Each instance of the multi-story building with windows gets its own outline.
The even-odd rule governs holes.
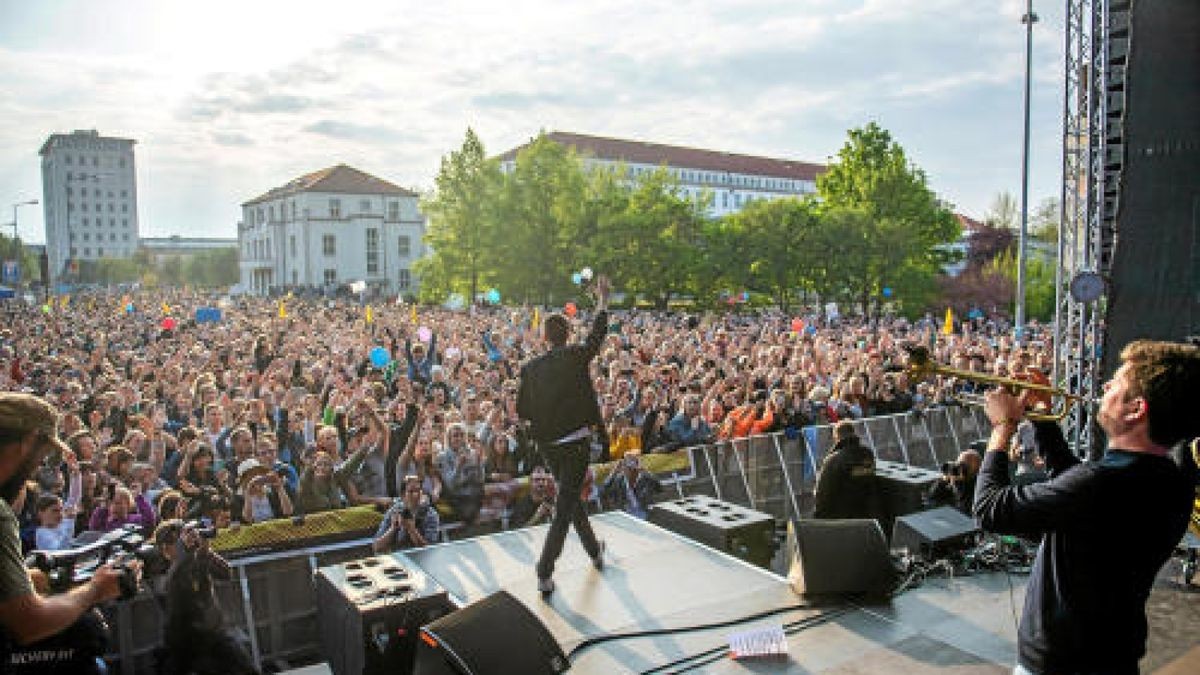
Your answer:
[[[79,130],[69,134],[52,134],[39,151],[42,167],[45,238],[51,279],[62,277],[73,260],[93,260],[108,257],[128,257],[137,249],[139,242],[137,198],[133,146],[134,140],[100,136],[96,130]]]
[[[254,293],[267,293],[273,289],[296,288],[332,289],[342,284],[363,281],[370,287],[386,293],[416,293],[418,283],[412,272],[413,263],[423,254],[424,217],[419,213],[417,193],[348,166],[341,164],[297,178],[243,204],[243,220],[237,225],[242,289]]]
[[[684,194],[696,199],[707,193],[713,195],[708,214],[718,216],[738,211],[752,200],[802,196],[814,193],[816,176],[825,170],[825,165],[716,151],[555,131],[546,134],[549,139],[575,150],[584,162],[585,167],[623,165],[631,178],[664,167],[677,179]],[[517,155],[526,144],[499,155],[500,168],[507,173],[515,168]]]

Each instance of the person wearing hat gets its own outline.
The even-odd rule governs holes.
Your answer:
[[[234,509],[243,524],[251,524],[273,519],[290,517],[293,513],[293,501],[281,475],[277,472],[262,464],[256,459],[246,459],[238,466],[238,487],[237,502]]]
[[[45,597],[35,593],[21,554],[17,521],[9,505],[45,456],[54,452],[65,454],[69,448],[58,437],[59,413],[53,406],[36,396],[18,393],[0,393],[0,649],[6,649],[9,639],[22,646],[59,633],[71,626],[93,605],[119,597],[121,572],[109,564],[100,565],[89,581],[61,594]]]

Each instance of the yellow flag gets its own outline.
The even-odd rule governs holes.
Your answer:
[[[414,325],[418,322],[417,314],[417,310],[415,301],[411,308],[411,320]]]
[[[171,307],[168,303],[164,301],[161,306],[164,314],[169,315],[171,311]]]
[[[367,305],[365,309],[365,322],[369,325],[373,323],[374,319],[373,310],[371,306]]]
[[[278,318],[287,318],[287,311],[284,303],[281,299],[278,304]]]
[[[534,313],[531,326],[532,329],[536,329],[538,327],[540,319],[539,308],[535,307]]]
[[[951,308],[947,307],[943,327],[943,333],[947,335],[953,334],[953,324],[954,320]]]
[[[66,294],[61,297],[61,307],[66,308],[70,301],[70,295]]]

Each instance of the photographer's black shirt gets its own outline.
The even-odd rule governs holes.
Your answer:
[[[1192,509],[1193,485],[1185,473],[1168,457],[1110,449],[1101,460],[1082,464],[1068,453],[1046,457],[1050,481],[1010,488],[1008,457],[1005,452],[987,451],[978,479],[974,512],[986,531],[1042,537],[1029,580],[1019,635],[1019,664],[1036,673],[1137,673],[1139,660],[1144,653],[1147,633],[1145,606],[1154,578],[1184,533]]]

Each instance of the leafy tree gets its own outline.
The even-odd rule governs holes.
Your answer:
[[[237,283],[240,275],[238,265],[238,250],[234,247],[202,252],[189,258],[183,265],[182,276],[182,282],[203,287],[214,287],[229,286]]]
[[[1011,230],[1017,230],[1019,226],[1020,211],[1017,201],[1011,193],[1006,191],[998,193],[994,198],[988,213],[985,217],[985,222],[993,227]]]
[[[495,232],[489,249],[496,254],[492,266],[503,297],[552,305],[572,294],[571,271],[590,263],[583,259],[581,220],[587,182],[580,161],[573,151],[549,139],[543,133],[517,155],[514,171],[504,179],[499,208],[500,223]]]
[[[825,243],[847,256],[839,261],[855,272],[845,282],[845,291],[860,302],[865,312],[880,305],[882,288],[891,286],[900,302],[912,304],[916,299],[929,296],[941,269],[954,256],[944,247],[959,238],[960,226],[949,210],[928,187],[925,172],[909,162],[903,149],[888,132],[872,122],[863,128],[850,130],[848,141],[839,152],[837,159],[817,180],[818,194],[836,216],[826,225],[841,222],[848,230],[844,239],[835,232],[825,234]]]
[[[1025,291],[1026,313],[1029,318],[1045,321],[1052,319],[1055,309],[1055,289],[1057,266],[1053,260],[1036,256],[1031,256],[1026,259]],[[1015,303],[1015,291],[1018,272],[1017,265],[1018,261],[1015,252],[1009,251],[997,257],[989,267],[988,271],[1002,276],[1010,283],[1013,290],[1008,296],[1009,308]]]
[[[1060,201],[1054,197],[1048,197],[1041,202],[1035,210],[1031,218],[1031,231],[1034,239],[1043,243],[1057,245],[1060,214]]]
[[[430,289],[464,291],[470,299],[477,297],[483,277],[487,274],[496,224],[496,194],[502,179],[496,162],[487,158],[483,145],[473,130],[469,128],[460,149],[443,158],[435,184],[435,191],[422,202],[422,209],[430,218],[425,240],[434,252],[420,268],[424,286],[426,274],[430,277]]]
[[[162,259],[158,266],[158,277],[160,282],[165,285],[177,286],[182,284],[184,280],[183,260],[178,256],[171,255]]]
[[[788,311],[797,289],[813,287],[813,271],[829,262],[816,255],[814,234],[819,226],[819,211],[817,203],[810,199],[783,199],[779,200],[756,200],[728,218],[732,241],[733,258],[740,267],[748,287],[770,293],[781,310]]]

